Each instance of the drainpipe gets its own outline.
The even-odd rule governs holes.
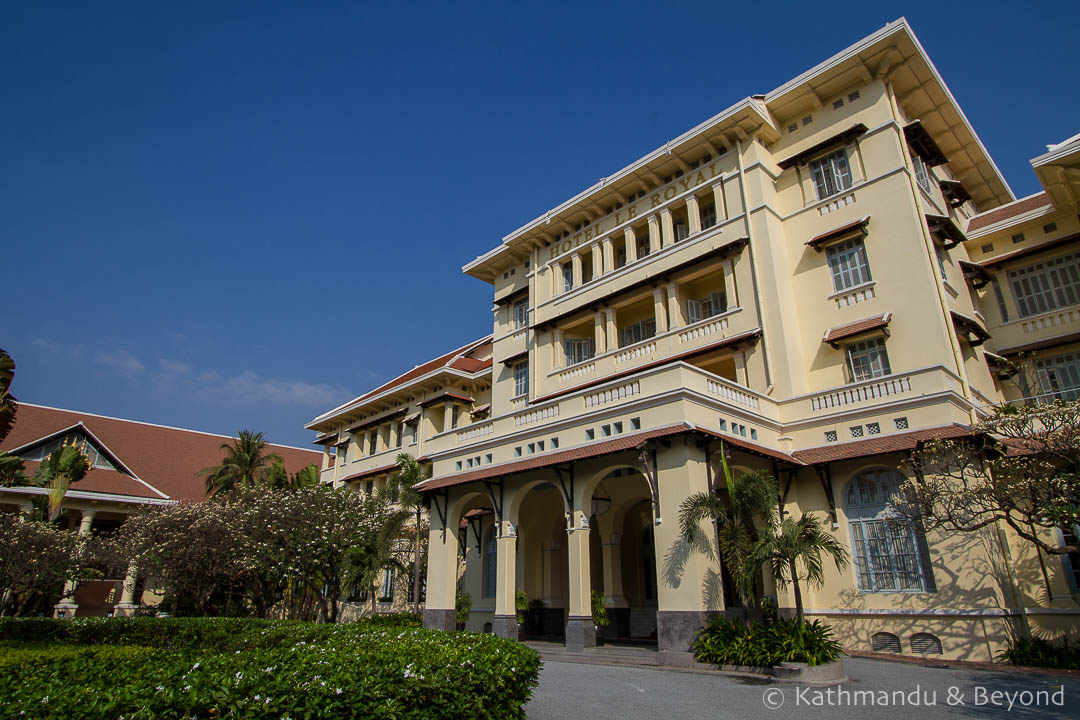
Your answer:
[[[917,222],[922,232],[928,266],[935,280],[934,284],[958,374],[961,380],[962,395],[969,405],[969,419],[972,425],[977,424],[978,420],[960,345],[948,308],[943,287],[934,270],[935,258],[934,242],[922,212],[920,198],[915,182],[909,150],[900,125],[899,111],[892,83],[886,78],[882,78],[895,124],[911,192],[917,217]]]
[[[760,323],[764,329],[764,319],[757,274],[754,252],[754,241],[750,218],[750,213],[745,178],[745,168],[743,160],[743,144],[737,132],[734,136],[737,152],[738,173],[740,192],[743,205],[744,222],[748,241],[746,250],[750,263],[751,279],[753,284],[755,307]],[[770,391],[772,384],[770,361],[770,351],[766,338],[766,334],[763,330],[759,339],[762,350],[766,392]]]

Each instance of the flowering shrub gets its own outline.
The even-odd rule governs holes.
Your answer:
[[[386,627],[386,620],[343,625],[223,619],[135,619],[38,620],[0,622],[0,717],[97,718],[205,718],[227,716],[242,718],[338,718],[361,717],[427,718],[492,718],[523,717],[523,708],[539,678],[539,658],[535,650],[491,635],[441,632],[412,627]]]
[[[718,665],[735,665],[761,667],[772,667],[782,662],[805,662],[811,666],[833,662],[842,655],[841,645],[832,637],[831,627],[819,621],[807,622],[784,619],[768,623],[756,622],[749,625],[721,617],[714,617],[698,634],[692,646],[698,661]]]

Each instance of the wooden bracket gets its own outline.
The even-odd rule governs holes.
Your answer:
[[[445,544],[447,527],[446,526],[449,497],[448,488],[444,488],[440,491],[435,491],[431,493],[432,501],[442,525],[442,539]],[[443,504],[440,508],[439,500],[440,496],[443,500]]]
[[[575,526],[574,482],[574,472],[573,465],[571,464],[566,466],[565,472],[568,477],[564,476],[564,470],[556,465],[553,469],[558,479],[566,504],[569,509],[570,518],[568,527],[572,530]]]
[[[834,496],[830,465],[827,463],[819,465],[815,465],[815,469],[819,478],[828,503],[831,520],[834,525],[838,522]]]
[[[652,499],[654,519],[654,523],[657,524],[662,520],[656,465],[656,451],[647,444],[643,444],[637,448],[639,459],[644,469],[644,474],[649,484]]]

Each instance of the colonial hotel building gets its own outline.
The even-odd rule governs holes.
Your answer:
[[[368,489],[384,481],[401,450],[430,463],[431,522],[425,623],[452,629],[456,591],[468,592],[474,601],[468,627],[516,637],[515,592],[523,589],[531,605],[523,630],[580,647],[595,643],[589,591],[605,593],[611,618],[606,637],[655,641],[669,663],[688,659],[687,647],[709,612],[743,613],[723,571],[680,541],[678,512],[688,494],[726,491],[717,479],[722,447],[736,469],[765,468],[779,478],[786,514],[817,513],[853,554],[853,568],[840,574],[830,565],[823,589],[804,589],[807,613],[832,625],[846,648],[989,660],[1017,627],[1055,634],[1078,626],[1080,563],[1037,555],[1006,532],[923,536],[882,522],[887,499],[906,475],[902,462],[920,440],[961,435],[994,403],[1039,395],[1075,397],[1080,390],[1080,135],[1031,161],[1045,191],[1018,201],[907,23],[901,18],[771,92],[746,98],[514,231],[463,270],[493,287],[493,333],[422,365],[309,423],[324,446],[323,480]],[[1035,352],[1040,387],[1020,387],[1005,376],[1003,359]],[[789,591],[776,598],[782,611],[794,607]]]

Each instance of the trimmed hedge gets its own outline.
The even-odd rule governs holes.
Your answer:
[[[713,617],[698,634],[692,646],[698,661],[718,665],[734,665],[760,667],[773,667],[782,662],[804,662],[811,666],[825,664],[839,659],[843,653],[840,645],[832,636],[831,627],[819,621],[807,622],[784,619],[768,622],[756,622],[749,625],[721,617]]]
[[[538,681],[540,662],[535,650],[492,635],[449,633],[412,627],[388,627],[389,620],[340,625],[216,618],[147,618],[58,620],[0,620],[0,718],[25,716],[63,720],[78,718],[270,718],[490,718],[523,717],[523,707]]]

